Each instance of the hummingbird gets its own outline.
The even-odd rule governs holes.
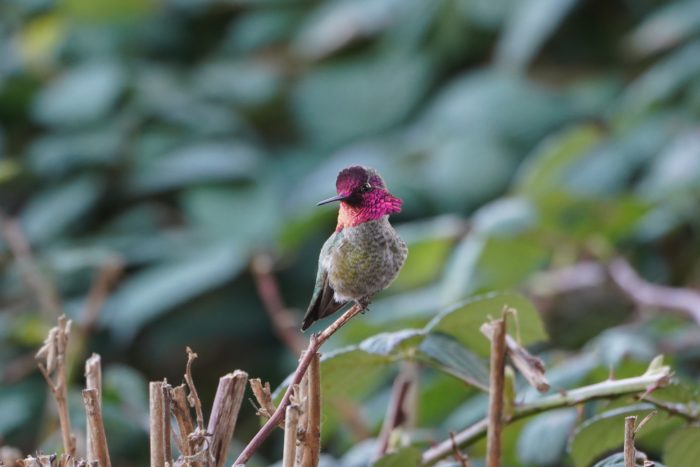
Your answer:
[[[407,257],[408,249],[388,220],[390,214],[401,212],[402,200],[392,195],[375,169],[359,166],[351,166],[339,172],[336,183],[337,196],[318,202],[318,206],[337,201],[340,203],[336,229],[324,244],[320,252],[316,282],[311,301],[303,320],[301,329],[305,330],[314,322],[336,312],[352,300],[366,309],[374,295],[388,286],[397,276]]]

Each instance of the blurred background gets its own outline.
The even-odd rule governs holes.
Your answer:
[[[166,378],[175,385],[181,383],[188,344],[200,355],[192,370],[205,406],[209,408],[219,376],[238,367],[277,386],[295,366],[296,357],[274,329],[256,287],[261,280],[275,288],[298,324],[311,296],[319,249],[335,225],[336,209],[314,203],[333,194],[337,171],[359,163],[377,168],[405,207],[392,221],[411,248],[408,262],[396,282],[327,346],[339,348],[380,332],[424,325],[441,307],[484,291],[518,289],[538,304],[550,338],[537,348],[552,367],[572,356],[586,361],[557,383],[559,387],[604,379],[612,366],[621,374],[637,372],[657,353],[667,353],[679,377],[691,381],[700,373],[700,333],[689,315],[639,309],[604,273],[579,276],[577,266],[603,264],[622,255],[649,281],[687,288],[700,284],[700,130],[700,3],[694,0],[338,0],[334,1],[270,0],[3,0],[0,4],[0,199],[4,234],[0,251],[0,443],[28,452],[60,449],[54,407],[32,357],[62,308],[81,330],[73,355],[71,408],[79,431],[83,418],[79,396],[83,361],[93,350],[103,356],[107,432],[114,465],[147,465],[147,381]],[[379,429],[395,369],[392,365],[351,389],[337,388],[347,420],[324,427],[324,451],[348,465],[367,464],[359,445]],[[447,431],[467,427],[481,396],[454,378],[428,370],[421,374],[417,423],[425,440],[441,440]],[[507,465],[572,465],[564,437],[547,457],[526,448],[520,423],[508,438]],[[246,401],[236,433],[237,451],[258,428],[254,410]],[[255,465],[269,465],[281,456],[279,437],[258,454]],[[562,267],[574,271],[571,282],[560,281]],[[16,244],[30,243],[34,258]]]

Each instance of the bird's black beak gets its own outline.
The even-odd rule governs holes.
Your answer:
[[[347,198],[346,196],[340,195],[336,195],[336,196],[323,200],[317,203],[317,206],[319,206],[333,202],[337,201],[341,201]]]

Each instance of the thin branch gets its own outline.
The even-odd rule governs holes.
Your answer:
[[[239,369],[220,378],[219,383],[214,400],[207,430],[212,436],[210,451],[215,460],[211,467],[220,467],[224,465],[230,443],[244,396],[248,378],[248,374]]]
[[[234,465],[245,464],[272,432],[280,421],[284,418],[286,408],[289,403],[293,386],[300,383],[312,359],[322,344],[326,341],[352,318],[363,311],[363,307],[357,304],[355,304],[318,335],[312,335],[308,346],[296,369],[291,381],[280,403],[275,412],[247,445],[234,463]]]
[[[304,467],[304,455],[306,439],[306,432],[308,416],[308,400],[309,402],[308,391],[309,386],[308,383],[308,370],[302,378],[301,382],[295,388],[291,399],[291,403],[296,403],[300,408],[300,413],[297,432],[296,435],[297,440],[296,445],[296,450],[295,467]]]
[[[406,399],[410,388],[414,381],[410,372],[403,371],[395,378],[383,424],[377,442],[377,449],[375,455],[375,461],[388,452],[389,443],[393,430],[401,425],[406,420],[406,416],[404,408]]]
[[[87,432],[87,439],[89,440],[90,450],[88,453],[88,463],[98,462],[99,467],[110,467],[111,465],[102,415],[99,389],[94,388],[82,390],[83,401],[85,406],[88,421]]]
[[[283,455],[283,467],[294,467],[296,455],[297,430],[300,410],[298,405],[294,404],[290,404],[286,409],[285,424],[284,446]]]
[[[59,296],[54,286],[43,274],[35,259],[29,242],[17,221],[8,217],[4,212],[0,211],[0,234],[5,240],[16,261],[23,279],[28,288],[35,293],[42,311],[49,316],[59,316],[62,312],[62,308]]]
[[[505,340],[508,355],[513,363],[530,385],[542,393],[548,392],[550,386],[545,375],[546,370],[542,360],[531,354],[524,348],[516,342],[517,341],[506,333]],[[490,340],[492,340],[494,331],[492,323],[484,323],[479,330]]]
[[[503,422],[504,378],[506,348],[505,344],[506,328],[506,318],[505,312],[503,317],[492,322],[493,335],[491,341],[489,393],[489,399],[487,441],[487,452],[486,463],[487,467],[500,467],[501,451],[501,434]]]
[[[516,406],[512,417],[506,420],[505,423],[511,423],[526,417],[557,408],[574,406],[591,400],[616,398],[624,395],[644,393],[653,388],[659,388],[667,385],[670,380],[671,374],[670,367],[662,366],[641,376],[616,380],[609,380],[540,398],[527,403]],[[488,419],[484,418],[454,436],[459,447],[463,447],[480,439],[487,433]],[[452,441],[448,439],[424,451],[421,466],[429,466],[450,455],[453,451]]]
[[[635,444],[635,426],[637,418],[636,416],[629,416],[625,418],[624,441],[624,467],[635,467],[636,451]]]
[[[284,342],[289,349],[293,351],[296,355],[300,355],[305,346],[305,342],[299,330],[296,318],[284,304],[280,293],[278,284],[276,279],[272,272],[273,268],[273,262],[271,257],[266,254],[259,254],[253,258],[251,267],[258,294],[271,321],[274,329],[279,338]]]
[[[696,423],[700,422],[700,412],[691,410],[690,410],[686,404],[666,402],[667,401],[662,401],[647,395],[642,395],[638,399],[649,403],[668,413],[681,417],[692,423]]]
[[[618,258],[609,264],[609,271],[612,278],[621,290],[630,298],[639,305],[680,311],[690,316],[696,323],[700,324],[700,292],[690,289],[665,286],[651,283],[642,278],[624,258]]]
[[[304,434],[303,467],[317,467],[320,457],[320,446],[321,400],[320,367],[320,355],[316,352],[308,368],[307,375],[308,379],[307,383],[306,420],[306,425]]]
[[[189,389],[188,401],[195,410],[197,423],[197,427],[200,432],[204,432],[204,418],[200,399],[192,377],[191,369],[192,363],[198,356],[195,352],[194,353],[189,346],[185,348],[188,356],[186,367],[186,372],[184,377]]]

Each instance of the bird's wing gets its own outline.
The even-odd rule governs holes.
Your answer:
[[[334,249],[342,239],[342,231],[335,233],[326,241],[321,250],[317,275],[315,286],[311,301],[303,320],[301,329],[305,330],[314,322],[339,310],[346,303],[334,301],[334,291],[329,283],[328,274],[328,265],[324,258],[330,258]]]

